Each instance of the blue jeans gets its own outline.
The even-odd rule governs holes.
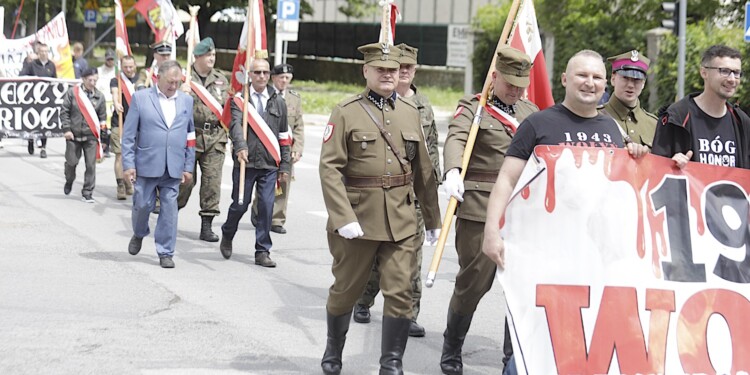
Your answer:
[[[256,254],[260,252],[270,252],[272,244],[270,233],[273,211],[275,185],[277,178],[277,170],[246,168],[245,173],[243,206],[238,203],[239,193],[239,168],[234,168],[232,174],[233,185],[232,196],[232,202],[228,210],[228,215],[225,223],[222,227],[223,235],[231,239],[233,238],[238,228],[238,224],[242,217],[247,211],[252,198],[253,185],[257,189],[258,209],[257,224],[255,232],[256,236],[256,241],[255,246]]]

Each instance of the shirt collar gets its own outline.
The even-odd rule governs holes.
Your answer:
[[[608,103],[610,107],[615,113],[620,120],[625,120],[629,117],[635,122],[637,122],[635,115],[635,112],[640,109],[640,104],[637,100],[636,105],[633,109],[627,106],[619,99],[616,96],[612,95]]]
[[[512,116],[515,116],[516,110],[516,104],[510,105],[508,105],[501,101],[497,96],[493,95],[492,99],[491,99],[490,103],[495,106]]]
[[[162,93],[158,87],[159,86],[155,86],[157,92],[159,97],[162,98],[169,100],[175,100],[177,97],[179,93],[177,90],[174,95],[170,97],[168,97],[163,93]]]
[[[388,97],[384,97],[369,89],[366,97],[381,110],[382,110],[386,103],[393,109],[395,109],[397,94],[395,91]]]

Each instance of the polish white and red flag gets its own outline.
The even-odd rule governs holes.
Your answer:
[[[129,45],[129,41],[122,6],[120,0],[115,0],[115,20],[116,42],[116,50],[118,57],[122,57],[128,55],[132,55],[131,50]]]
[[[237,73],[243,71],[248,51],[252,54],[251,56],[255,58],[267,58],[267,43],[265,18],[263,0],[251,0],[250,5],[240,38],[235,59],[233,65],[233,69],[231,77],[231,88],[232,92],[240,92],[243,83],[238,79]],[[241,75],[247,81],[247,73]]]
[[[399,10],[393,0],[381,0],[379,4],[383,9],[383,18],[381,22],[381,34],[379,38],[379,41],[388,45],[394,45],[396,28],[396,22],[401,19]]]
[[[555,104],[553,98],[545,60],[542,50],[542,44],[534,6],[532,0],[522,0],[510,35],[508,39],[510,46],[522,51],[529,55],[533,65],[530,75],[530,84],[527,90],[528,99],[538,106],[542,110]]]

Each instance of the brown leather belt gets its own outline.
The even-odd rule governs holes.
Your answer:
[[[493,183],[497,181],[498,172],[483,172],[471,170],[467,170],[464,180],[470,181],[481,182],[488,182]]]
[[[345,185],[350,187],[367,188],[387,188],[403,186],[411,183],[412,173],[397,175],[385,175],[374,177],[346,176],[344,178]]]

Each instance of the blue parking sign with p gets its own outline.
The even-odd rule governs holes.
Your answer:
[[[299,20],[299,10],[300,4],[299,0],[279,0],[278,3],[277,14],[277,18],[281,20],[285,20],[294,21]]]
[[[747,2],[745,6],[745,16],[744,41],[746,42],[750,42],[750,2]]]

